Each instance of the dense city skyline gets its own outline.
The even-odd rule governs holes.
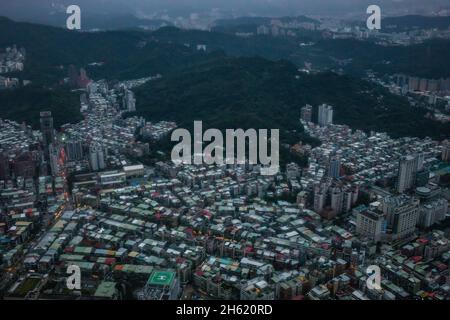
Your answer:
[[[277,300],[291,300],[287,306],[301,309],[305,300],[335,301],[450,300],[450,14],[448,1],[380,1],[381,10],[367,1],[290,1],[163,1],[125,0],[81,1],[66,14],[68,1],[21,1],[0,4],[0,300],[177,300],[162,310],[181,316],[241,315],[267,316],[280,312]]]

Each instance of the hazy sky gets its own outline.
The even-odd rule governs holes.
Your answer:
[[[162,12],[166,9],[170,16],[187,15],[193,12],[208,12],[216,8],[239,15],[296,15],[300,14],[315,15],[340,15],[344,16],[350,13],[363,13],[369,4],[379,4],[386,12],[415,13],[429,13],[430,9],[436,10],[444,8],[450,8],[450,0],[0,0],[0,16],[4,15],[16,19],[27,19],[35,17],[41,17],[62,12],[64,7],[71,4],[78,4],[85,12],[93,14],[107,14],[140,13],[150,16],[156,12]]]

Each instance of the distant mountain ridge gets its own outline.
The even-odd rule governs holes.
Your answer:
[[[82,14],[82,30],[96,30],[107,31],[131,29],[154,30],[161,27],[168,26],[172,26],[173,24],[165,20],[159,19],[142,19],[130,14],[118,14],[114,15],[98,14]],[[57,13],[50,15],[44,19],[38,19],[28,22],[40,24],[40,23],[51,26],[64,28],[66,24],[66,20],[68,16],[65,12],[61,13]]]
[[[92,68],[89,72],[94,78],[120,79],[141,77],[159,73],[170,72],[209,59],[209,54],[200,52],[193,48],[189,48],[181,44],[160,41],[147,32],[142,32],[130,30],[122,31],[87,32],[77,32],[55,27],[26,23],[18,23],[5,18],[0,18],[0,48],[15,44],[26,49],[27,53],[26,65],[21,77],[38,83],[53,84],[58,82],[67,75],[67,66],[72,64],[78,67],[84,67],[93,62],[104,62],[104,66]],[[213,56],[221,53],[212,53]]]
[[[450,40],[435,40],[411,46],[382,46],[369,42],[352,39],[342,40],[325,39],[312,35],[306,35],[299,38],[259,36],[244,38],[228,33],[178,29],[174,27],[164,27],[152,32],[146,32],[134,30],[127,30],[100,32],[72,32],[65,29],[26,23],[19,23],[6,19],[0,19],[0,47],[15,44],[25,47],[30,54],[24,75],[35,81],[55,82],[65,74],[65,70],[58,67],[72,64],[83,67],[92,62],[106,62],[103,67],[89,70],[96,79],[101,77],[124,79],[134,74],[138,76],[176,71],[210,59],[222,54],[251,57],[260,56],[272,60],[285,59],[294,62],[298,67],[303,67],[305,62],[312,63],[313,68],[322,70],[342,68],[344,72],[360,76],[370,69],[383,74],[391,74],[400,73],[427,78],[450,78]],[[196,50],[199,43],[206,46],[206,52]],[[313,43],[309,46],[300,46],[300,42]],[[348,61],[343,66],[339,61]]]

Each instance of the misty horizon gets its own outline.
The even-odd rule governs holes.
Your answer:
[[[320,16],[328,16],[340,18],[353,18],[364,17],[366,7],[371,4],[379,4],[386,15],[431,14],[441,14],[448,15],[450,7],[448,1],[442,0],[421,1],[417,0],[384,0],[380,1],[364,0],[249,0],[242,1],[230,0],[225,2],[221,0],[98,0],[91,1],[85,0],[42,0],[38,2],[31,0],[16,0],[12,2],[2,0],[0,4],[0,16],[5,16],[14,20],[47,23],[59,23],[58,17],[65,14],[65,9],[68,5],[75,4],[80,6],[86,16],[117,16],[130,15],[145,19],[186,17],[207,14],[214,18],[249,16],[295,16],[299,15]]]

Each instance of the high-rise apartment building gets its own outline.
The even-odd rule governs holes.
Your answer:
[[[49,160],[50,158],[49,150],[51,144],[52,145],[55,137],[53,123],[53,119],[52,115],[50,111],[42,111],[44,112],[40,112],[40,125],[42,136],[42,140],[44,148],[44,153],[45,159]]]
[[[342,213],[343,209],[344,192],[343,192],[341,188],[337,187],[331,189],[331,209],[335,212],[333,213],[338,214]]]
[[[399,193],[403,193],[407,190],[412,188],[414,184],[416,171],[417,171],[417,157],[411,155],[400,157],[399,163],[399,167],[397,179],[397,190]]]
[[[327,194],[327,189],[326,189],[319,185],[317,185],[314,190],[314,211],[320,214],[323,210],[325,206],[326,202]]]
[[[333,107],[329,105],[323,104],[319,106],[318,111],[318,124],[321,126],[326,126],[330,124],[333,124]]]
[[[305,121],[306,122],[312,122],[312,106],[308,104],[301,108],[301,120]]]
[[[336,179],[338,179],[340,176],[341,163],[339,158],[337,157],[332,157],[330,161],[328,173],[329,177]]]
[[[130,112],[132,112],[136,111],[136,100],[134,94],[131,90],[125,90],[125,92],[123,98],[123,105],[126,110]]]
[[[440,198],[433,201],[428,202],[423,205],[421,205],[420,209],[419,226],[423,228],[428,228],[437,223],[445,220],[448,209],[448,202],[445,198]]]
[[[94,171],[103,170],[106,166],[105,161],[105,157],[104,152],[102,148],[99,144],[92,144],[90,147],[89,151],[89,155],[90,163],[92,171]]]
[[[81,160],[83,157],[83,149],[82,142],[78,140],[68,140],[66,143],[66,151],[68,160],[72,161],[77,160]]]
[[[404,195],[394,196],[388,197],[383,200],[383,211],[386,216],[387,224],[393,239],[401,239],[413,234],[414,232],[420,216],[419,209],[419,205],[420,201],[418,199]]]
[[[44,146],[49,146],[54,140],[54,134],[53,119],[52,115],[50,111],[42,111],[44,112],[40,112],[40,124],[41,130]]]
[[[367,210],[363,210],[356,213],[356,234],[366,237],[372,241],[377,242],[381,240],[382,234],[383,232],[384,214],[380,212],[368,209]]]
[[[443,161],[450,162],[450,141],[446,141],[443,145],[442,155],[441,157]]]

